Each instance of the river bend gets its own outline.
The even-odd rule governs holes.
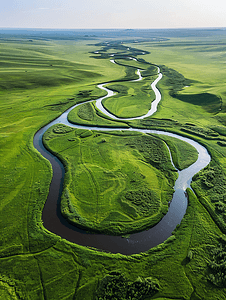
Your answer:
[[[85,126],[73,124],[68,121],[67,117],[69,112],[76,107],[85,103],[85,102],[75,105],[67,110],[59,117],[45,126],[35,134],[33,143],[35,148],[46,158],[50,161],[53,169],[53,177],[50,185],[49,192],[44,208],[42,216],[44,226],[47,230],[56,234],[74,243],[85,246],[94,247],[100,250],[108,251],[114,253],[131,254],[143,252],[163,242],[170,236],[176,225],[180,223],[186,211],[187,205],[187,199],[185,193],[186,188],[189,187],[193,176],[210,163],[210,156],[207,151],[203,146],[192,140],[172,133],[162,131],[133,128],[109,128]],[[129,238],[124,238],[117,236],[112,236],[97,234],[90,234],[68,223],[66,219],[62,217],[60,210],[60,200],[63,187],[64,174],[65,172],[62,163],[44,147],[42,140],[43,135],[47,129],[53,125],[60,123],[74,128],[77,128],[101,131],[110,131],[114,130],[133,131],[141,132],[147,134],[157,134],[170,136],[187,142],[196,148],[198,152],[198,158],[196,162],[186,169],[177,172],[179,175],[174,187],[175,191],[168,212],[158,224],[148,230],[139,233],[131,234]],[[156,85],[161,80],[162,76],[158,67],[158,76],[151,85],[155,95],[155,99],[152,103],[151,108],[145,115],[126,119],[120,119],[106,110],[102,104],[103,99],[113,96],[114,92],[105,87],[106,83],[97,86],[106,91],[107,95],[96,100],[86,101],[89,102],[96,101],[96,106],[105,114],[113,119],[120,120],[127,120],[142,119],[150,116],[157,111],[157,106],[161,99],[161,94]],[[143,80],[139,69],[137,71],[139,78],[134,81]]]

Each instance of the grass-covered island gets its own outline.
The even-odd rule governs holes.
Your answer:
[[[23,31],[0,34],[0,106],[1,110],[0,129],[1,180],[0,219],[0,299],[63,300],[129,300],[133,299],[140,300],[222,300],[226,299],[226,88],[225,50],[226,38],[224,30],[194,30],[171,31],[137,30],[107,32],[99,30],[76,32],[66,31],[60,34],[54,32],[44,33]],[[194,140],[206,147],[211,157],[211,162],[207,167],[193,177],[192,190],[188,189],[188,207],[182,220],[165,242],[144,252],[130,255],[116,254],[70,242],[49,231],[43,226],[42,215],[52,177],[52,166],[33,146],[34,135],[38,130],[58,117],[69,108],[78,103],[82,103],[70,112],[69,120],[75,124],[91,127],[86,130],[57,124],[49,128],[43,139],[45,146],[63,162],[66,171],[61,204],[62,213],[70,222],[87,230],[121,235],[146,229],[158,222],[166,212],[177,174],[170,162],[168,146],[175,166],[181,171],[197,159],[196,151],[185,143],[169,137],[126,131],[129,127],[144,129],[157,129],[179,134]],[[150,85],[157,75],[157,66],[163,75],[158,87],[163,95],[157,111],[152,117],[136,120],[112,120],[99,111],[94,100],[107,94],[96,86],[103,82],[117,94],[104,100],[103,105],[108,111],[122,118],[146,114],[154,97]],[[94,131],[94,126],[114,128],[114,131]],[[144,79],[140,81],[128,82],[138,79],[137,67]]]
[[[44,142],[47,148],[62,160],[67,171],[65,178],[64,189],[61,204],[62,213],[71,222],[85,229],[116,235],[141,231],[156,224],[168,210],[168,202],[172,200],[173,188],[177,174],[171,163],[168,150],[164,142],[159,138],[144,134],[124,132],[96,132],[91,130],[73,129],[59,124],[48,130],[44,136]],[[195,149],[187,143],[176,141],[175,149],[189,149],[194,156],[192,163],[197,159]],[[175,161],[182,160],[174,151]],[[180,151],[184,157],[185,152]]]

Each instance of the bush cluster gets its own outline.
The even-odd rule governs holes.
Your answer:
[[[148,296],[153,296],[160,288],[159,284],[157,280],[150,277],[146,278],[142,278],[138,277],[134,282],[130,282],[123,273],[117,272],[111,272],[110,274],[105,276],[100,282],[97,290],[96,291],[96,295],[95,300],[131,300],[135,299],[140,300],[146,299],[144,298]]]
[[[219,238],[219,244],[218,246],[213,248],[210,252],[211,256],[211,259],[208,265],[209,270],[209,274],[208,278],[210,282],[212,282],[215,286],[220,287],[226,287],[226,236],[223,236]]]
[[[152,65],[150,66],[146,69],[147,70],[142,71],[142,75],[143,77],[152,76],[157,74],[157,70],[156,66]]]
[[[145,215],[149,215],[151,209],[153,212],[153,205],[157,204],[156,205],[157,210],[159,207],[159,201],[158,196],[154,191],[150,190],[137,190],[135,191],[130,191],[126,192],[125,196],[124,196],[126,200],[127,201],[136,206],[136,210],[140,211],[139,212],[139,214]]]
[[[80,106],[78,112],[78,116],[82,119],[84,120],[91,121],[94,119],[94,112],[92,107],[90,103],[86,103],[81,105]]]
[[[194,182],[200,186],[205,194],[206,194],[212,203],[214,207],[216,215],[218,215],[225,224],[226,222],[226,177],[222,169],[213,161],[211,161],[211,164],[205,168],[196,175],[193,178]]]
[[[80,92],[76,95],[83,98],[85,98],[89,97],[92,91],[93,90],[85,90],[81,91],[78,91]]]
[[[172,179],[172,172],[170,171],[174,170],[169,159],[169,157],[167,157],[167,151],[163,151],[165,150],[165,146],[164,142],[160,139],[152,137],[146,136],[140,136],[133,140],[126,145],[128,145],[133,148],[135,148],[141,153],[144,158],[145,161],[153,166],[158,169],[164,172],[165,176],[170,180]]]
[[[54,133],[59,134],[64,134],[69,132],[73,130],[73,128],[67,126],[62,124],[57,124],[59,125],[54,126],[53,131]]]
[[[162,66],[161,67],[161,72],[165,75],[167,76],[166,85],[170,86],[171,88],[170,95],[172,96],[179,91],[185,87],[191,85],[192,81],[188,79],[187,79],[180,73],[173,69],[169,68],[164,65]]]
[[[181,128],[182,131],[194,134],[203,138],[207,138],[210,139],[218,137],[220,135],[217,132],[212,130],[208,128],[199,127],[194,125],[184,125],[183,128]]]

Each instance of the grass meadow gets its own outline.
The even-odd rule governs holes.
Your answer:
[[[0,218],[0,294],[2,299],[73,300],[130,299],[211,300],[226,299],[225,239],[226,231],[226,177],[226,137],[225,36],[197,37],[192,36],[151,42],[147,39],[134,44],[132,37],[125,41],[114,39],[106,46],[105,39],[83,40],[38,39],[18,38],[0,38],[0,107],[1,111],[0,128],[1,181]],[[145,79],[132,85],[125,80],[137,78],[134,67],[136,62],[126,60],[125,56],[132,56],[160,66],[163,78],[158,85],[163,97],[157,113],[150,118],[122,123],[126,126],[167,130],[195,139],[206,147],[211,155],[211,164],[193,178],[192,187],[195,193],[188,189],[189,203],[186,214],[169,239],[144,253],[131,255],[113,254],[73,244],[46,230],[43,226],[41,217],[52,176],[51,165],[33,148],[33,137],[37,130],[57,117],[72,105],[103,96],[104,92],[96,88],[97,83],[112,82],[108,85],[120,93],[105,103],[109,110],[122,116],[126,116],[127,107],[132,106],[127,115],[136,114],[139,104],[139,113],[146,111],[154,96],[148,87],[154,76],[147,67]],[[168,161],[158,165],[146,161],[155,153],[154,149],[141,152],[146,138],[150,144],[158,138],[151,136],[101,133],[72,130],[64,135],[57,134],[52,127],[45,137],[45,143],[60,156],[64,163],[70,166],[71,177],[67,184],[72,203],[87,222],[88,218],[91,225],[98,224],[97,201],[102,201],[103,217],[116,218],[108,213],[110,198],[111,208],[121,213],[121,218],[140,219],[145,215],[145,209],[134,201],[137,190],[146,190],[148,186],[159,195],[158,185],[174,180],[163,167],[168,167]],[[100,120],[103,126],[118,126],[119,122],[113,122],[99,114],[94,106],[90,104],[79,107],[69,116],[76,122],[96,125]],[[164,138],[173,153],[173,158],[179,169],[183,168],[196,158],[196,152],[178,141]],[[121,196],[137,212],[131,215],[120,203]],[[91,192],[84,191],[72,177],[77,175]],[[111,63],[109,55],[118,52],[118,64]],[[166,199],[158,197],[158,212],[165,205]],[[87,213],[89,200],[95,203],[92,214]],[[105,184],[106,189],[102,189],[99,182],[95,191],[94,182],[99,181]],[[167,153],[163,145],[158,155]],[[86,209],[78,203],[78,196]],[[162,140],[158,139],[159,144],[164,145]],[[147,65],[140,60],[139,65]],[[134,180],[134,172],[139,173]],[[98,55],[93,53],[102,50]],[[145,200],[149,195],[144,193]]]
[[[87,130],[75,129],[66,133],[62,125],[56,125],[47,131],[44,137],[45,145],[63,161],[68,171],[67,181],[65,185],[62,200],[62,212],[71,222],[85,229],[115,235],[137,232],[149,228],[158,222],[168,210],[168,203],[172,198],[174,184],[177,176],[171,164],[168,150],[166,146],[160,139],[137,133],[104,132],[104,133]],[[75,211],[71,214],[71,205]]]
[[[69,112],[68,116],[68,120],[72,123],[82,125],[93,126],[97,125],[101,127],[111,127],[128,128],[129,126],[126,122],[118,121],[113,121],[107,116],[97,109],[94,102],[90,103],[85,103],[78,106]]]
[[[118,84],[112,84],[105,86],[118,93],[114,96],[103,100],[103,104],[106,109],[111,112],[115,115],[120,118],[129,118],[132,116],[137,117],[146,114],[151,108],[151,103],[155,98],[154,92],[149,85],[155,80],[157,76],[152,76],[147,79],[146,78],[141,81],[135,82],[126,82]]]

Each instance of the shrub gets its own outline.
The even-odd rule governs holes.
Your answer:
[[[91,104],[89,103],[84,103],[86,104],[82,104],[79,108],[78,112],[78,116],[82,119],[89,121],[92,121],[94,118],[94,112]]]
[[[218,239],[219,241],[219,245],[210,251],[211,259],[208,265],[209,273],[208,280],[213,284],[218,287],[226,287],[226,236],[223,236]]]
[[[96,295],[95,300],[131,300],[135,299],[138,300],[142,300],[149,296],[149,297],[155,294],[160,288],[159,284],[157,280],[150,277],[144,278],[138,277],[134,282],[130,282],[123,273],[117,272],[112,272],[105,276],[100,282],[97,290],[96,291]]]

